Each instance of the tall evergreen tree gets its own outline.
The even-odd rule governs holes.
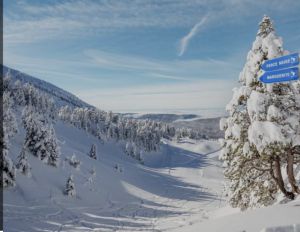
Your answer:
[[[60,148],[58,145],[57,137],[56,136],[55,131],[52,125],[50,125],[48,131],[48,135],[46,139],[46,146],[48,159],[48,163],[49,165],[57,167],[59,165],[60,159]]]
[[[31,168],[29,163],[28,162],[28,158],[26,152],[26,148],[23,146],[19,156],[18,157],[18,161],[16,165],[16,168],[23,174],[27,176],[30,176],[31,174]]]
[[[241,86],[234,89],[234,94],[232,99],[226,108],[229,114],[229,118],[221,120],[221,129],[225,129],[225,138],[223,144],[224,149],[221,157],[224,161],[225,165],[225,175],[229,182],[229,188],[230,202],[232,206],[244,209],[257,206],[271,204],[274,200],[279,188],[284,195],[290,199],[294,199],[294,194],[286,189],[284,181],[282,177],[282,164],[287,162],[287,151],[292,149],[296,144],[296,139],[299,134],[297,130],[299,124],[299,120],[295,120],[299,115],[299,106],[296,100],[295,92],[289,83],[269,84],[267,85],[260,82],[259,78],[262,73],[261,66],[264,61],[273,58],[284,55],[281,38],[277,37],[272,23],[269,17],[264,16],[262,21],[259,25],[257,36],[247,57],[247,61],[240,75]]]
[[[17,123],[15,113],[14,115],[13,108],[14,102],[12,97],[11,96],[9,91],[4,91],[3,94],[3,129],[4,134],[6,134],[8,139],[14,136],[18,131]]]
[[[3,157],[1,164],[2,176],[1,185],[4,187],[15,186],[16,174],[15,166],[12,160],[9,156],[9,139],[13,137],[17,132],[18,131],[15,114],[14,113],[12,108],[13,104],[13,100],[8,90],[8,86],[10,85],[10,80],[8,77],[4,82],[3,84],[5,89],[6,89],[3,93],[3,114],[1,119],[3,123],[3,131],[1,134],[1,145]]]
[[[24,109],[23,114],[23,123],[26,130],[25,142],[25,146],[32,152],[32,154],[36,156],[44,162],[52,166],[57,167],[59,163],[60,153],[60,149],[57,143],[57,140],[54,129],[51,124],[47,125],[45,121],[43,121],[41,115],[35,113],[32,107],[29,106]]]
[[[2,157],[3,159],[1,163],[2,177],[2,179],[1,183],[4,188],[11,186],[15,186],[16,176],[16,171],[15,166],[12,161],[8,154],[8,140],[7,135],[4,134],[4,137],[2,141],[3,145],[2,149],[3,157]]]

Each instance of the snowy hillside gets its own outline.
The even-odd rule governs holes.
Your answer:
[[[179,143],[164,141],[160,151],[145,156],[145,165],[133,162],[131,158],[123,155],[122,150],[115,146],[115,142],[103,144],[94,137],[74,127],[59,123],[55,126],[62,149],[62,161],[74,153],[81,162],[80,168],[76,169],[64,161],[58,169],[43,164],[33,156],[28,160],[32,167],[32,174],[30,178],[18,174],[16,187],[4,191],[4,224],[7,231],[83,231],[186,231],[241,232],[239,231],[256,232],[264,231],[273,232],[278,231],[299,232],[299,227],[292,225],[300,223],[298,216],[300,212],[299,201],[294,201],[287,205],[282,205],[240,213],[235,209],[228,207],[224,201],[223,188],[223,175],[221,165],[218,160],[219,146],[217,142],[209,141],[197,141],[187,140]],[[71,173],[74,177],[76,197],[69,197],[64,194],[66,181]],[[18,154],[24,135],[22,131],[14,140],[12,154]],[[99,158],[96,162],[87,155],[92,143],[96,144]],[[275,230],[269,229],[276,226],[287,230]],[[91,174],[94,169],[96,174]]]
[[[187,224],[192,224],[195,219],[190,215],[203,214],[203,220],[209,211],[220,203],[216,189],[222,190],[222,174],[219,161],[206,155],[219,150],[218,142],[195,141],[178,137],[180,143],[168,141],[171,135],[175,136],[175,131],[167,125],[147,120],[133,120],[123,119],[113,114],[91,108],[76,108],[71,104],[60,107],[60,104],[56,104],[57,98],[52,99],[48,92],[27,83],[16,80],[10,76],[4,78],[4,104],[6,111],[4,117],[5,141],[4,186],[4,231],[34,231],[47,230],[70,231],[91,231],[95,229],[111,231],[152,231],[156,228],[164,228],[168,230]],[[91,146],[94,150],[95,156],[91,156]],[[195,148],[189,151],[189,146],[193,144]],[[207,168],[200,172],[199,167]],[[215,198],[215,202],[207,203]],[[181,144],[188,145],[181,148]]]
[[[31,76],[16,70],[3,66],[3,76],[5,76],[9,75],[14,81],[18,80],[22,83],[28,83],[32,85],[36,88],[44,92],[49,93],[52,97],[56,99],[55,103],[60,106],[64,105],[68,105],[78,107],[92,107],[92,106],[79,99],[79,98],[72,94],[52,84],[47,82]]]
[[[219,160],[220,150],[219,142],[215,140],[198,140],[190,139],[192,131],[184,130],[178,131],[166,124],[145,120],[124,119],[117,115],[92,108],[74,108],[74,104],[55,104],[62,99],[54,98],[54,103],[49,97],[49,92],[45,92],[40,88],[16,82],[5,80],[4,105],[6,109],[4,117],[5,141],[5,156],[4,225],[4,231],[68,231],[72,232],[103,231],[222,231],[230,232],[277,231],[271,227],[281,227],[290,232],[299,231],[299,200],[284,204],[242,213],[227,206],[223,182],[223,166]],[[271,215],[265,220],[258,220],[265,214]],[[278,219],[274,222],[271,217]]]
[[[4,224],[7,231],[39,231],[44,229],[58,231],[92,231],[97,228],[101,231],[151,231],[164,229],[169,230],[204,220],[208,217],[209,210],[221,204],[219,193],[222,187],[222,172],[217,161],[212,157],[198,154],[203,151],[209,153],[216,149],[217,144],[207,145],[204,150],[200,145],[197,153],[188,151],[179,147],[175,147],[167,142],[162,146],[160,151],[145,156],[145,166],[135,162],[128,156],[124,156],[122,150],[116,146],[115,142],[102,144],[97,139],[81,130],[58,122],[55,127],[61,145],[62,163],[57,169],[42,163],[34,156],[28,157],[32,169],[30,178],[18,173],[16,187],[4,191],[4,209],[5,213]],[[11,152],[13,160],[17,159],[25,132],[20,132],[12,142],[13,146]],[[75,183],[76,197],[69,197],[64,194],[66,180],[72,173]],[[73,154],[82,162],[77,170],[64,160]],[[92,143],[96,144],[98,152],[98,160],[91,159],[87,154]],[[94,168],[95,174],[90,173]]]

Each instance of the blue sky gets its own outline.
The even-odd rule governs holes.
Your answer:
[[[197,112],[202,109],[222,109],[231,97],[231,89],[238,84],[238,76],[246,59],[246,55],[255,37],[259,22],[265,13],[272,18],[278,35],[283,38],[285,49],[294,52],[300,51],[300,0],[294,0],[151,0],[101,0],[97,1],[79,0],[4,0],[4,63],[11,67],[48,81],[75,94],[84,100],[102,109],[126,112]]]

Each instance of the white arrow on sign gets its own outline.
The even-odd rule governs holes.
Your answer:
[[[295,76],[297,74],[293,71],[291,71],[291,76]]]

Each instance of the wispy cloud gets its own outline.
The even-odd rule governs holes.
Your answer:
[[[5,64],[17,65],[21,71],[29,70],[33,70],[39,78],[44,76],[44,74],[49,74],[45,80],[58,85],[70,91],[89,103],[98,107],[101,109],[119,111],[123,109],[127,111],[134,111],[154,109],[162,111],[169,109],[179,110],[183,108],[193,109],[198,108],[222,107],[231,98],[231,89],[236,83],[236,77],[239,70],[229,64],[228,62],[215,60],[185,60],[161,61],[126,55],[115,54],[106,52],[89,50],[89,53],[84,52],[80,54],[81,60],[76,57],[72,60],[47,59],[42,61],[38,59],[14,56],[6,56]],[[153,78],[171,80],[179,80],[168,84],[159,81],[148,84],[137,83],[133,86],[127,86],[121,87],[112,86],[104,88],[99,88],[105,79],[101,74],[104,68],[118,69],[123,70],[124,75],[127,71],[136,70],[145,78]],[[98,69],[99,77],[89,77],[89,72],[83,76],[79,73],[73,71],[88,68]],[[85,88],[80,84],[76,86],[70,84],[71,82],[78,83],[84,83],[90,83],[93,87]],[[208,73],[204,70],[211,70],[212,73]],[[61,85],[66,80],[65,86]],[[236,75],[232,75],[235,71]],[[139,66],[138,70],[135,68]]]
[[[102,109],[110,109],[116,111],[123,109],[129,111],[133,111],[142,109],[155,109],[163,111],[167,109],[198,108],[203,108],[222,107],[229,101],[232,94],[231,90],[235,84],[234,82],[230,82],[226,80],[205,80],[201,81],[195,81],[188,83],[181,83],[165,85],[153,85],[108,89],[101,91],[97,89],[81,90],[76,91],[76,94],[90,103]]]
[[[200,12],[204,13],[206,1],[192,0],[188,2],[178,1],[166,1],[162,0],[159,4],[155,1],[134,1],[130,0],[114,1],[89,1],[87,5],[86,0],[74,0],[56,1],[50,4],[43,1],[39,3],[34,3],[28,0],[24,0],[16,4],[13,9],[7,8],[4,9],[4,39],[6,43],[23,43],[63,37],[65,38],[91,35],[96,36],[103,33],[110,32],[127,28],[144,28],[148,27],[163,28],[185,27],[193,24],[193,17]],[[185,11],[189,12],[188,16],[185,15]]]
[[[183,81],[188,81],[192,79],[190,78],[177,76],[175,75],[169,75],[157,73],[150,73],[151,76],[155,78],[162,79],[172,80]]]
[[[178,56],[182,56],[186,50],[188,46],[189,42],[200,30],[203,25],[207,22],[208,16],[204,16],[201,20],[192,27],[188,34],[183,37],[180,41],[179,49],[179,53]]]
[[[140,1],[126,0],[104,1],[106,0],[92,1],[80,0],[48,1],[37,1],[23,0],[9,6],[4,5],[4,42],[12,44],[33,42],[43,40],[56,39],[74,37],[85,37],[89,35],[95,36],[101,34],[129,28],[187,28],[192,27],[199,15],[213,15],[209,23],[211,23],[234,22],[241,22],[246,20],[245,16],[249,15],[254,12],[260,15],[263,12],[269,10],[284,11],[286,5],[289,5],[289,11],[294,11],[299,8],[300,2],[293,0],[273,0],[271,5],[269,1],[261,1],[245,0],[241,1],[233,0],[194,0],[184,1],[180,0]],[[198,22],[191,31],[192,35],[186,37],[187,43],[200,26]]]
[[[132,110],[144,108],[156,108],[160,106],[161,110],[168,108],[195,108],[220,107],[228,101],[231,94],[231,90],[236,81],[240,69],[239,65],[233,62],[210,59],[206,60],[194,59],[196,60],[171,60],[165,61],[127,55],[116,54],[97,50],[87,50],[73,56],[73,60],[55,59],[44,59],[21,57],[16,54],[12,55],[5,55],[4,64],[44,79],[65,89],[70,91],[89,103],[94,105],[102,109],[113,110],[125,109]],[[114,77],[116,82],[111,85],[106,84],[111,79],[106,76],[108,72]],[[91,74],[90,69],[94,70]]]
[[[138,56],[112,53],[99,50],[95,49],[88,49],[83,52],[88,59],[89,63],[107,69],[134,70],[147,71],[158,70],[163,71],[167,71],[171,68],[165,65],[164,62],[160,62],[157,60],[152,59]]]
[[[224,70],[227,70],[227,72],[234,71],[238,68],[238,64],[234,64],[230,61],[211,59],[198,59],[180,60],[176,59],[170,60],[161,60],[146,58],[148,57],[130,55],[126,54],[118,54],[109,52],[105,52],[100,50],[94,49],[87,49],[83,53],[87,59],[85,60],[88,64],[100,67],[104,69],[135,71],[140,71],[149,73],[157,77],[168,79],[181,79],[185,78],[185,73],[196,74],[200,77],[205,74],[206,78],[214,77],[214,75],[207,75],[207,73],[202,73],[208,70],[213,73],[215,71],[224,73]],[[219,77],[216,74],[215,77]]]
[[[4,64],[25,71],[33,70],[35,72],[39,71],[40,72],[57,74],[57,77],[68,78],[72,75],[80,77],[81,73],[77,71],[77,73],[73,70],[87,70],[91,69],[95,70],[99,70],[99,79],[103,70],[107,70],[120,73],[120,71],[124,73],[134,73],[135,76],[139,75],[145,78],[186,81],[197,79],[204,79],[211,78],[215,79],[222,78],[232,78],[232,74],[240,72],[240,63],[232,62],[229,57],[228,60],[204,59],[199,59],[179,60],[175,59],[171,60],[161,60],[153,59],[141,56],[137,56],[126,54],[118,54],[95,49],[88,49],[77,54],[71,55],[72,59],[73,60],[60,58],[55,59],[51,58],[46,58],[42,59],[29,57],[21,56],[16,52],[10,53],[4,50]],[[88,77],[85,81],[89,81]]]

